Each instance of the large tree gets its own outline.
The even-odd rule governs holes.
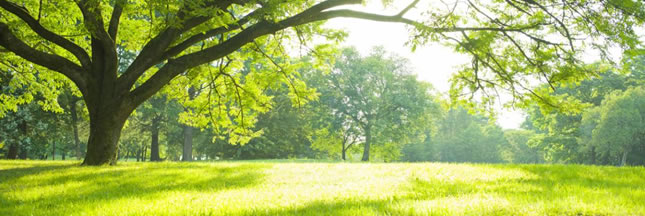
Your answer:
[[[568,82],[585,76],[588,71],[578,71],[580,51],[589,46],[603,50],[613,45],[632,50],[641,44],[632,26],[642,24],[644,16],[643,2],[632,0],[579,1],[542,0],[469,1],[456,1],[447,7],[443,4],[414,2],[402,6],[401,12],[391,16],[368,13],[347,9],[342,6],[364,3],[362,0],[297,0],[291,1],[269,0],[222,0],[170,1],[83,0],[50,2],[33,0],[18,1],[0,0],[0,34],[1,58],[0,71],[5,72],[22,65],[51,72],[50,77],[64,77],[74,83],[82,95],[90,115],[90,132],[84,165],[115,164],[119,137],[124,123],[134,109],[180,75],[199,66],[223,69],[215,76],[233,85],[241,79],[234,73],[236,62],[246,59],[267,63],[264,59],[283,54],[287,51],[281,44],[296,38],[302,42],[310,41],[315,34],[333,37],[341,35],[321,28],[321,21],[339,17],[346,17],[408,24],[411,28],[412,48],[428,42],[444,42],[472,56],[472,65],[466,67],[457,76],[454,93],[458,96],[461,90],[482,92],[486,95],[494,88],[508,89],[519,97],[542,97],[540,93],[531,91],[526,76],[540,78],[550,83]],[[258,70],[252,81],[278,82],[293,83],[293,68],[283,62],[271,61],[280,67],[264,67],[282,73],[284,77],[271,76],[268,70]],[[257,92],[232,90],[221,94],[229,98],[237,97],[240,107],[248,107]],[[135,52],[137,56],[124,71],[118,69],[121,48]],[[254,122],[244,116],[243,108],[229,110],[238,124],[245,126]],[[421,15],[422,20],[411,20],[403,16],[412,10]],[[241,129],[230,132],[234,135],[248,133]],[[384,0],[384,4],[394,4],[393,1]]]

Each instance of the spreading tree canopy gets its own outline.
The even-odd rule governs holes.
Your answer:
[[[114,164],[121,130],[127,118],[137,106],[167,86],[174,90],[194,86],[209,94],[185,103],[209,110],[208,116],[217,123],[217,130],[230,136],[233,141],[246,142],[255,132],[243,128],[254,123],[254,116],[270,107],[269,100],[263,90],[282,83],[290,86],[294,98],[312,99],[305,96],[311,93],[297,78],[297,65],[290,65],[287,53],[293,43],[306,43],[316,36],[338,39],[345,34],[323,28],[324,20],[341,17],[402,23],[411,27],[409,45],[413,48],[431,42],[441,42],[471,56],[472,64],[466,66],[454,77],[453,95],[475,96],[479,91],[488,102],[496,90],[507,90],[518,98],[540,98],[549,94],[532,90],[527,82],[538,79],[554,85],[560,82],[575,82],[595,72],[579,68],[583,50],[596,49],[605,55],[610,47],[620,47],[632,54],[641,45],[634,28],[645,21],[645,6],[639,0],[475,0],[444,2],[414,0],[400,5],[400,12],[393,15],[374,14],[349,9],[343,6],[361,4],[364,0],[196,0],[192,1],[88,0],[61,1],[15,0],[0,0],[0,79],[12,78],[16,89],[27,89],[26,95],[41,94],[48,97],[42,104],[54,110],[61,108],[53,101],[57,90],[71,84],[83,98],[90,116],[90,133],[84,165]],[[3,95],[0,111],[15,110],[15,106],[28,102],[29,97],[12,97]],[[183,121],[195,126],[203,125],[204,117],[190,112]],[[125,69],[118,68],[120,58],[133,52],[136,56]],[[383,0],[383,4],[394,6],[402,1]],[[252,62],[251,70],[242,71],[244,62]],[[314,49],[322,57],[325,52]]]

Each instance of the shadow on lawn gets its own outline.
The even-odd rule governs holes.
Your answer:
[[[607,205],[601,199],[612,197],[610,199],[636,203],[645,200],[645,193],[632,194],[633,191],[645,191],[645,170],[638,168],[597,167],[570,165],[522,165],[511,167],[507,167],[496,165],[482,165],[505,171],[520,171],[531,174],[532,178],[504,178],[495,180],[455,181],[444,181],[424,179],[410,177],[406,186],[400,188],[403,195],[373,200],[338,200],[316,201],[308,203],[302,206],[257,212],[250,212],[245,215],[359,215],[363,214],[388,215],[459,215],[463,214],[476,215],[518,215],[517,209],[532,205],[539,206],[546,203],[547,209],[542,214],[569,215],[608,215],[621,214],[610,207],[601,209],[606,212],[596,212],[592,209],[570,206],[559,206],[571,198],[589,205]],[[458,206],[449,211],[442,209],[418,209],[426,202],[443,201]],[[479,202],[473,196],[483,199],[483,208],[469,209],[469,201]],[[495,203],[495,199],[503,199],[507,205]],[[573,192],[561,188],[575,188]],[[419,206],[414,207],[416,201]]]
[[[26,161],[24,162],[12,162],[12,165],[16,165],[21,167],[16,168],[4,169],[0,169],[0,183],[1,183],[13,180],[18,179],[24,176],[37,175],[41,173],[48,172],[52,172],[60,170],[63,170],[79,166],[76,164],[59,164],[55,165],[47,164],[33,164]]]
[[[59,215],[70,211],[61,207],[75,205],[89,207],[108,203],[113,200],[124,198],[147,199],[152,200],[162,198],[165,193],[180,192],[203,192],[214,193],[218,191],[254,186],[261,183],[264,177],[262,170],[271,167],[265,164],[214,165],[192,163],[167,165],[151,163],[138,166],[131,164],[121,165],[113,167],[81,167],[71,164],[51,165],[1,170],[0,175],[0,215],[16,215],[30,213],[53,215]],[[17,199],[8,196],[7,192],[15,191],[18,196],[21,192],[35,193],[39,190],[47,190],[58,187],[65,187],[60,193],[51,192],[40,194],[35,198],[24,200]]]

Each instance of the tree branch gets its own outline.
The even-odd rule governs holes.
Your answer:
[[[182,23],[181,27],[171,26],[166,29],[150,40],[143,48],[137,57],[119,79],[120,88],[129,91],[139,77],[147,70],[151,67],[175,55],[170,55],[166,51],[171,44],[183,33],[207,21],[213,17],[209,16],[199,16],[197,17],[187,18],[187,20]],[[245,1],[237,0],[233,0],[231,1],[216,1],[210,2],[204,6],[207,7],[217,7],[223,10],[233,4],[241,4]],[[185,19],[190,8],[185,7],[178,12],[177,16],[180,20]],[[176,53],[179,48],[178,46],[177,49],[171,51]],[[182,46],[186,46],[186,44],[182,44]]]
[[[212,37],[228,32],[239,29],[249,21],[251,17],[255,16],[257,11],[255,11],[242,18],[235,24],[229,25],[226,27],[222,26],[202,33],[197,34],[192,36],[180,43],[168,49],[162,56],[163,59],[167,59],[179,54],[191,46],[199,42]]]
[[[318,18],[322,11],[337,6],[351,4],[359,4],[362,0],[328,0],[313,6],[306,10],[296,15],[276,23],[273,23],[265,20],[257,23],[242,31],[233,37],[219,44],[200,51],[182,56],[174,60],[169,60],[167,64],[158,71],[146,82],[131,92],[131,96],[135,103],[140,103],[152,95],[172,79],[186,69],[210,62],[225,56],[235,51],[246,44],[261,36],[273,33],[286,28],[321,20]]]
[[[90,57],[84,49],[70,41],[46,29],[34,18],[26,11],[26,9],[5,0],[0,0],[0,7],[11,13],[15,15],[22,20],[36,33],[41,37],[63,48],[73,54],[79,61],[83,67],[89,67],[90,63]]]
[[[108,48],[115,43],[106,31],[104,27],[104,22],[101,13],[100,6],[98,1],[84,0],[80,1],[76,2],[83,15],[86,28],[91,34],[92,38],[94,38],[100,41],[104,48]]]
[[[21,57],[28,61],[60,73],[72,80],[79,88],[82,92],[86,93],[90,80],[86,73],[83,73],[83,68],[67,59],[57,55],[51,54],[37,50],[29,46],[19,39],[12,33],[7,24],[0,22],[0,46],[1,46]]]
[[[125,0],[119,0],[115,2],[115,3],[111,17],[109,24],[108,31],[109,36],[113,39],[112,40],[116,41],[117,31],[118,33],[118,27],[123,10],[123,7],[126,2]]]
[[[291,27],[319,21],[342,17],[353,18],[385,22],[395,22],[408,24],[417,27],[424,27],[426,31],[437,32],[483,31],[500,31],[515,32],[535,28],[535,26],[531,26],[516,28],[490,27],[460,27],[438,28],[426,27],[421,23],[401,17],[397,15],[389,16],[375,14],[343,9],[333,10],[326,10],[334,7],[351,4],[360,4],[361,0],[328,0],[313,6],[306,10],[296,15],[275,23],[264,20],[257,23],[247,28],[226,41],[216,45],[194,53],[184,55],[176,59],[171,60],[147,81],[132,91],[131,94],[132,99],[138,103],[148,98],[160,89],[173,78],[187,69],[219,59],[235,51],[250,42],[261,36],[267,35]]]
[[[418,0],[414,0],[414,1],[401,11],[395,16],[401,17],[414,7],[415,7],[415,5],[420,1]]]

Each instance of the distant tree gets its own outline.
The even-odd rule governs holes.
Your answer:
[[[150,149],[150,161],[161,161],[160,152],[160,146],[159,141],[160,131],[163,123],[167,114],[166,107],[166,98],[162,96],[158,96],[152,98],[145,103],[136,110],[140,112],[140,119],[139,123],[144,124],[146,129],[150,134],[150,142],[151,140]]]
[[[80,112],[81,108],[79,107],[79,103],[82,99],[78,96],[74,95],[70,92],[66,92],[60,96],[64,99],[60,100],[67,106],[64,106],[65,111],[69,113],[69,117],[68,121],[72,132],[73,141],[74,141],[73,145],[74,153],[76,159],[81,159],[85,153],[82,150],[82,145],[80,136],[79,125],[82,120]]]
[[[610,154],[604,156],[609,157],[613,156],[618,159],[616,164],[623,166],[627,164],[629,154],[639,147],[642,148],[645,138],[645,88],[641,87],[635,87],[622,91],[616,91],[609,95],[603,102],[601,106],[590,110],[585,116],[584,122],[594,122],[595,125],[590,125],[593,129],[591,135],[591,144],[595,146],[601,153]],[[642,155],[634,158],[638,164],[644,164],[645,160]]]
[[[541,107],[533,106],[527,109],[528,117],[526,124],[528,129],[535,131],[536,135],[528,143],[544,153],[545,159],[549,162],[602,164],[615,164],[618,160],[616,155],[612,156],[607,148],[600,149],[594,144],[593,131],[597,126],[603,111],[599,108],[607,97],[616,91],[623,91],[629,88],[642,85],[645,74],[645,59],[642,55],[632,59],[625,69],[627,73],[619,73],[619,69],[610,69],[599,64],[594,64],[590,66],[600,68],[602,72],[597,77],[575,84],[555,87],[554,97],[563,98],[565,102],[549,107]]]
[[[64,155],[72,144],[72,135],[68,129],[67,124],[62,115],[56,115],[55,113],[44,111],[35,104],[29,104],[31,105],[21,106],[18,110],[7,113],[5,118],[0,119],[0,135],[7,146],[7,159],[44,159],[55,156],[55,154]]]
[[[417,81],[415,76],[411,74],[407,60],[394,56],[389,56],[383,48],[376,47],[369,55],[362,57],[355,48],[345,48],[337,59],[334,68],[323,78],[324,82],[315,86],[323,96],[328,95],[329,99],[325,101],[330,108],[338,122],[334,124],[335,130],[345,130],[336,132],[341,136],[353,136],[347,133],[352,131],[342,128],[355,126],[362,137],[363,155],[361,161],[369,161],[372,147],[387,148],[382,155],[386,158],[398,158],[400,146],[417,138],[423,129],[433,121],[433,111],[438,110],[438,106],[429,94],[431,89],[428,84]],[[339,144],[348,145],[347,141]],[[339,145],[338,149],[342,150]]]
[[[529,141],[536,133],[530,130],[515,129],[504,131],[504,136],[507,140],[506,145],[500,146],[500,153],[503,160],[510,163],[544,163],[544,157],[542,153],[535,147],[529,146]]]
[[[490,125],[488,119],[481,115],[470,114],[464,107],[457,107],[448,110],[444,116],[438,123],[439,127],[436,135],[432,140],[435,146],[437,153],[437,160],[447,162],[467,162],[492,163],[501,162],[500,150],[500,146],[504,146],[505,141],[501,127],[494,125]]]
[[[259,115],[257,123],[255,125],[255,129],[263,132],[259,136],[251,140],[246,144],[237,147],[238,151],[235,157],[241,159],[264,159],[287,158],[310,158],[314,157],[314,153],[311,147],[311,138],[313,131],[308,121],[310,113],[309,106],[299,106],[293,103],[289,97],[286,85],[285,88],[267,93],[273,97],[272,102],[273,108],[267,112]]]
[[[422,142],[415,142],[404,146],[402,150],[402,154],[403,154],[401,159],[404,161],[416,162],[423,161],[438,161],[438,156],[437,147],[433,141],[434,138],[430,131],[426,131],[425,138]]]
[[[192,161],[193,159],[193,142],[194,138],[195,128],[191,126],[186,124],[182,124],[182,134],[183,138],[182,153],[182,161]],[[196,96],[200,93],[195,87],[191,87],[187,89],[188,95],[188,99],[190,100],[194,100]],[[184,112],[186,112],[190,111],[190,107],[184,107]]]

